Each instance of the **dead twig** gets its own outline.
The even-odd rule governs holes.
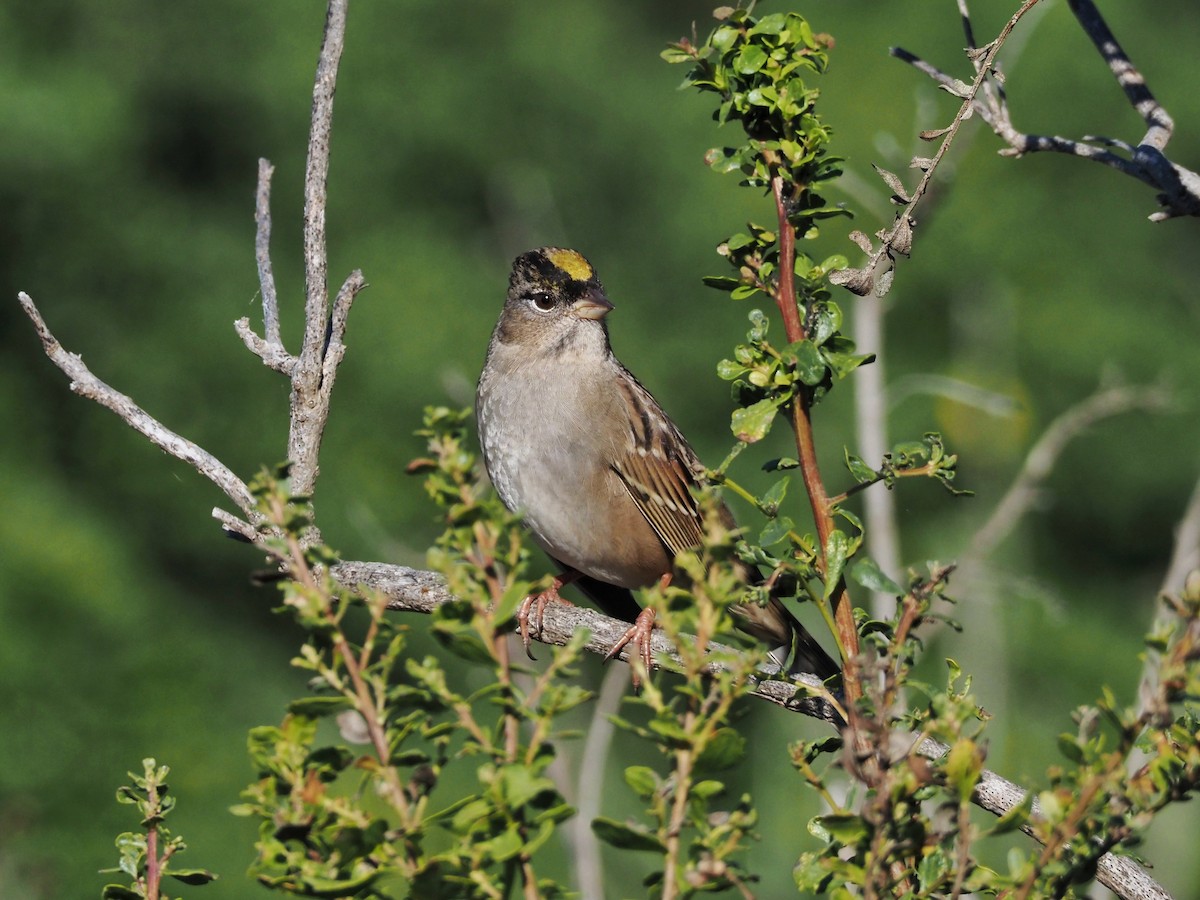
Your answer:
[[[1131,105],[1148,128],[1137,144],[1100,136],[1084,136],[1078,139],[1024,133],[1014,126],[1003,87],[1003,77],[994,61],[995,54],[969,48],[968,53],[978,78],[984,76],[987,88],[970,96],[971,109],[1009,146],[999,152],[1004,156],[1017,157],[1036,152],[1062,153],[1101,163],[1160,191],[1157,198],[1162,209],[1148,217],[1155,222],[1175,217],[1200,215],[1200,174],[1169,160],[1164,153],[1173,131],[1173,119],[1152,94],[1144,78],[1117,41],[1092,0],[1069,0],[1070,9],[1097,49]],[[903,48],[892,48],[892,55],[931,77],[942,88],[959,95],[962,82]],[[965,0],[960,0],[960,10],[969,29]]]

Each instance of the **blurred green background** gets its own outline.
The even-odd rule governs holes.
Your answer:
[[[323,4],[48,0],[0,4],[0,381],[0,622],[0,893],[6,898],[95,897],[117,832],[134,825],[112,792],[147,754],[171,765],[180,804],[174,823],[193,847],[183,862],[219,870],[210,900],[260,894],[244,877],[254,828],[226,812],[252,774],[243,750],[247,728],[276,720],[303,680],[286,666],[298,636],[246,576],[262,559],[221,535],[208,511],[224,497],[96,405],[75,397],[45,357],[14,296],[29,291],[61,341],[107,381],[246,477],[283,456],[288,386],[243,349],[231,326],[242,315],[260,321],[253,251],[256,158],[275,163],[273,252],[287,339],[295,348],[301,319],[300,207],[312,74],[324,16]],[[701,275],[723,272],[712,247],[748,219],[770,220],[763,199],[704,169],[703,150],[720,143],[707,98],[676,91],[684,72],[658,60],[664,43],[709,25],[710,3],[576,0],[537,5],[491,1],[467,4],[355,2],[337,94],[328,222],[331,282],[360,266],[370,283],[353,312],[315,499],[326,538],[347,557],[419,564],[436,527],[418,484],[402,474],[425,403],[468,403],[514,254],[545,242],[577,247],[592,259],[618,308],[610,320],[614,345],[711,462],[728,449],[728,394],[713,365],[744,332],[748,308],[700,285]],[[998,158],[995,138],[970,122],[887,301],[885,364],[895,390],[888,423],[894,440],[943,429],[975,499],[954,500],[931,484],[904,484],[897,492],[905,563],[957,557],[1000,497],[1041,429],[1110,374],[1173,385],[1180,403],[1172,413],[1107,420],[1070,446],[1038,505],[977,582],[955,587],[967,634],[937,634],[925,674],[939,681],[945,655],[975,672],[979,701],[997,714],[988,765],[1036,786],[1074,707],[1110,684],[1123,701],[1133,699],[1141,647],[1178,519],[1200,470],[1197,222],[1149,223],[1152,190],[1102,167],[1063,157]],[[954,102],[886,52],[895,43],[965,75],[955,3],[814,0],[796,8],[837,39],[822,105],[849,173],[843,195],[858,218],[828,224],[814,255],[851,251],[849,227],[872,232],[892,215],[871,162],[903,172],[920,130],[948,124]],[[1062,2],[1048,2],[1022,25],[1004,61],[1017,127],[1072,136],[1094,132],[1136,141],[1144,130]],[[1200,8],[1188,0],[1105,4],[1111,25],[1180,126],[1170,154],[1186,166],[1200,164],[1200,94],[1193,89]],[[784,742],[822,730],[797,716],[754,708],[744,726],[760,739],[739,783],[762,801],[762,896],[785,896],[813,806],[798,780],[788,780]],[[1144,853],[1178,897],[1200,895],[1195,809],[1181,808],[1161,821]],[[824,469],[838,486],[842,447],[856,448],[849,389],[817,409]],[[918,390],[923,375],[949,376],[1014,398],[1017,412],[1001,417]],[[637,896],[642,874],[629,862],[609,874],[611,896]],[[1015,3],[991,4],[975,23],[982,41],[995,34]],[[619,769],[645,751],[623,739],[608,772],[620,797]]]

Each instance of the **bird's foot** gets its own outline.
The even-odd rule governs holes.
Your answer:
[[[536,660],[531,651],[531,627],[540,639],[542,633],[544,610],[549,602],[555,602],[567,605],[572,605],[569,601],[561,597],[558,593],[560,589],[581,577],[580,573],[570,570],[555,577],[553,583],[547,590],[526,597],[519,606],[516,616],[519,630],[527,657],[532,660]]]
[[[635,643],[637,647],[637,653],[648,676],[652,667],[651,635],[654,627],[655,617],[655,612],[653,608],[647,608],[642,610],[629,628],[607,653],[604,658],[606,662],[614,658],[631,642]],[[635,690],[639,685],[639,676],[637,667],[633,668],[633,679]]]

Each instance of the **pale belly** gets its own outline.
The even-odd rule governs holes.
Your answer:
[[[604,445],[579,417],[593,415],[606,398],[580,398],[577,392],[560,392],[560,398],[581,400],[549,406],[535,399],[533,393],[507,392],[503,403],[485,391],[480,393],[480,435],[491,480],[507,508],[521,513],[536,543],[561,564],[608,583],[630,588],[648,585],[670,569],[671,561],[658,537],[636,507],[622,480],[607,464],[622,448]],[[527,437],[531,432],[537,435],[536,451]]]

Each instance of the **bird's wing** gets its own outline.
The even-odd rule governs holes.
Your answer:
[[[621,479],[638,508],[670,553],[674,555],[701,546],[704,537],[700,515],[689,489],[696,485],[703,471],[703,466],[676,426],[672,423],[652,396],[628,371],[624,370],[626,378],[621,381],[622,396],[629,409],[630,434],[626,452],[613,463],[613,469]]]

